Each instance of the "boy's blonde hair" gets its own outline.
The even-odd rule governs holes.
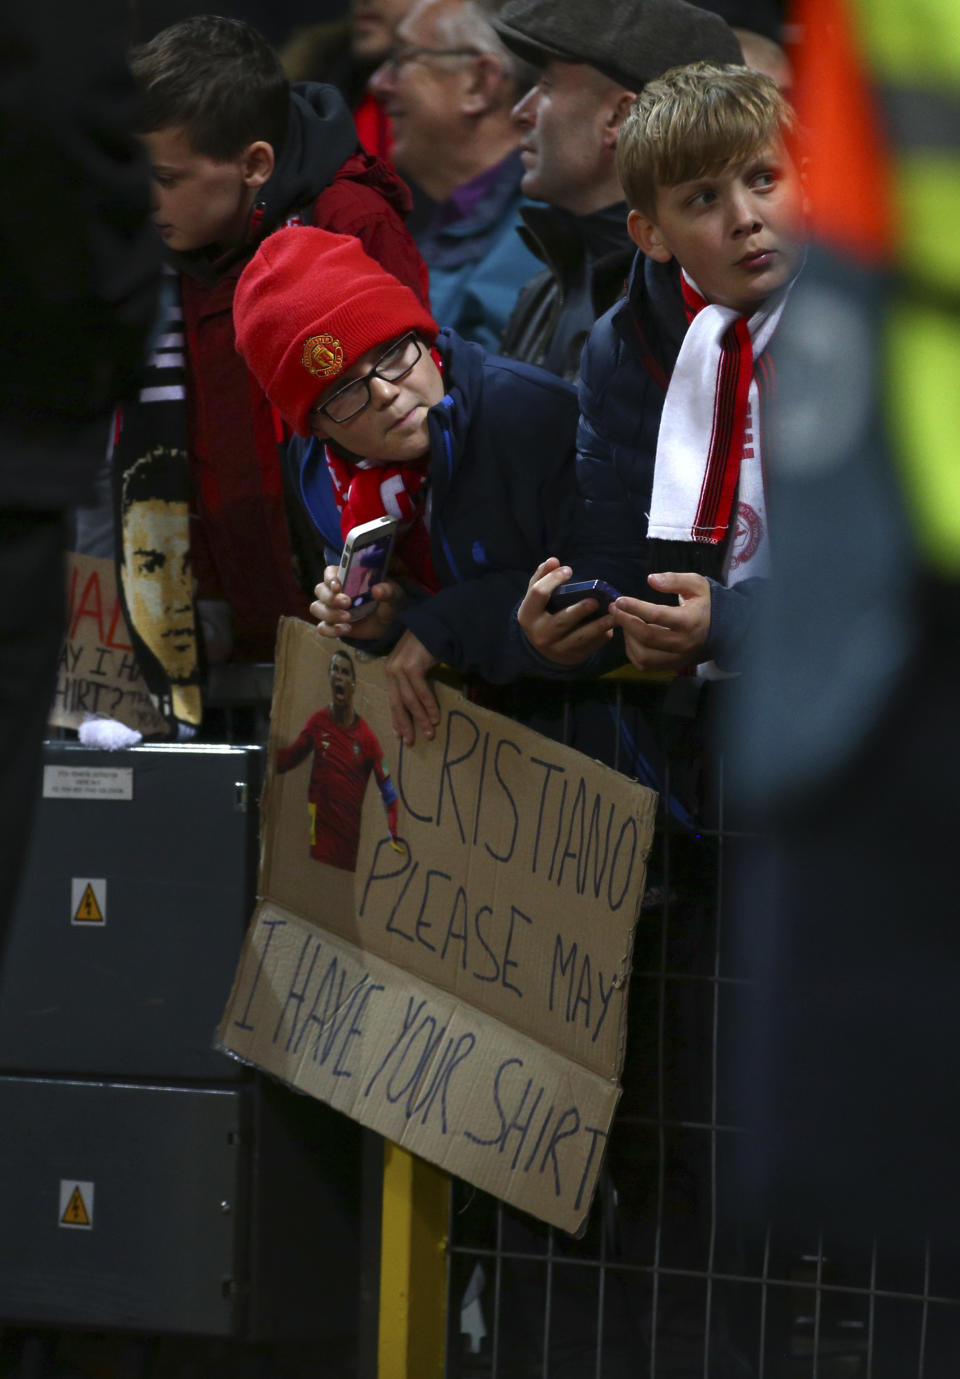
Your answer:
[[[629,206],[655,222],[658,188],[716,174],[730,163],[744,161],[758,150],[794,128],[793,111],[770,78],[747,67],[699,62],[673,69],[646,85],[636,98],[622,124],[617,145],[617,171]]]

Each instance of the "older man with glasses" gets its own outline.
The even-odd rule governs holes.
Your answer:
[[[415,237],[430,271],[431,304],[437,321],[494,351],[520,289],[541,267],[516,233],[521,207],[527,203],[519,187],[524,171],[517,150],[519,135],[510,110],[534,79],[533,70],[505,50],[491,24],[499,10],[498,0],[419,0],[397,27],[393,50],[371,79],[371,85],[393,120],[395,139],[393,157],[400,172],[425,192],[435,203]]]

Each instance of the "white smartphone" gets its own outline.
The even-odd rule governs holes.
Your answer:
[[[375,610],[376,602],[370,591],[373,586],[387,577],[398,521],[396,517],[384,516],[351,528],[345,542],[337,575],[342,590],[350,599],[350,607],[346,614],[350,621],[359,621]]]

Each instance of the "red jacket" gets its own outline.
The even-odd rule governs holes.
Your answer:
[[[263,237],[295,216],[333,232],[356,235],[367,252],[427,302],[427,270],[401,217],[409,208],[409,191],[389,168],[357,147],[355,129],[334,88],[313,85],[294,89],[291,126],[275,171],[251,215],[251,230],[242,252],[211,262],[181,255],[178,261],[187,344],[188,423],[195,506],[190,537],[198,597],[225,599],[233,609],[234,659],[272,660],[277,622],[281,615],[307,616],[310,598],[299,581],[290,537],[281,472],[281,454],[288,438],[278,417],[236,351],[232,315],[233,294],[239,275]],[[323,181],[324,165],[332,174]]]

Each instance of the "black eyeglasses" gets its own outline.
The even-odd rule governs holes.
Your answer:
[[[401,44],[394,47],[384,60],[383,66],[395,74],[402,66],[425,57],[475,57],[481,54],[474,48],[434,48],[405,44]]]
[[[324,403],[314,406],[309,413],[310,417],[320,414],[337,424],[341,424],[351,419],[365,409],[371,400],[370,384],[372,378],[377,377],[388,382],[398,382],[415,367],[423,352],[420,340],[414,333],[409,333],[387,347],[367,373],[347,383],[328,397]]]

